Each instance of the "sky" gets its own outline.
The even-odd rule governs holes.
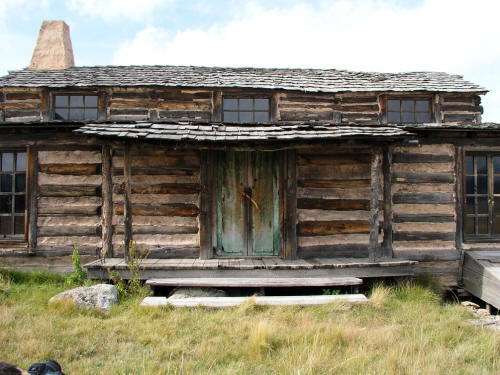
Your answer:
[[[463,75],[465,79],[481,85],[491,91],[481,100],[484,110],[483,121],[500,122],[500,28],[498,20],[500,1],[492,0],[247,0],[0,0],[0,75],[29,65],[40,26],[44,19],[63,19],[70,27],[75,62],[77,66],[148,64],[251,67],[328,68],[361,71],[395,72],[414,71],[440,71]]]

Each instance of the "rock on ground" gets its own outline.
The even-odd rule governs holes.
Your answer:
[[[173,299],[177,299],[193,297],[225,297],[228,295],[225,291],[214,288],[207,288],[185,287],[178,287],[173,290],[169,298]]]
[[[115,286],[108,284],[99,284],[88,287],[80,287],[63,292],[50,298],[49,303],[61,299],[69,299],[75,302],[80,307],[88,309],[92,308],[96,308],[107,313],[112,306],[118,302],[118,292]]]
[[[500,315],[490,315],[487,309],[483,309],[478,305],[472,302],[468,301],[461,302],[461,304],[473,313],[476,319],[468,320],[470,324],[478,326],[484,326],[495,330],[500,331]]]

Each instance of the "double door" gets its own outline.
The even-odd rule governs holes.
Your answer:
[[[280,225],[279,214],[278,158],[276,152],[248,152],[229,151],[217,153],[217,186],[216,190],[217,216],[216,251],[218,256],[225,257],[242,257],[275,256],[279,253],[280,240],[279,229]]]

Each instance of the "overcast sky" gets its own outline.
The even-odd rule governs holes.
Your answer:
[[[330,0],[248,0],[0,0],[0,76],[8,71],[28,66],[42,19],[63,19],[70,25],[76,65],[142,64],[322,68],[332,68],[365,71],[395,72],[406,71],[443,71],[460,75],[491,90],[483,99],[484,110],[483,121],[500,121],[500,0],[494,0]]]

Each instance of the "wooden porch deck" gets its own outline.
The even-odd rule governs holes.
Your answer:
[[[301,277],[346,276],[366,278],[375,277],[396,277],[413,275],[413,268],[418,262],[409,260],[389,258],[371,262],[368,258],[314,258],[308,259],[286,260],[280,258],[270,257],[271,258],[213,259],[206,260],[196,259],[146,259],[141,262],[140,278],[144,280],[153,278],[202,277]],[[123,258],[109,258],[104,260],[97,260],[84,265],[91,279],[109,279],[109,271],[118,272],[124,279],[130,276],[128,265]]]
[[[496,250],[490,251],[481,250],[483,251],[467,251],[464,255],[463,276],[463,281],[465,289],[472,294],[498,309],[500,309],[500,251]]]

